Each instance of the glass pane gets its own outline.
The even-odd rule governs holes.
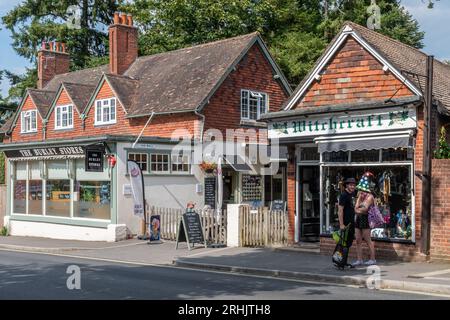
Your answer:
[[[71,199],[70,186],[70,180],[48,180],[46,190],[46,214],[49,215],[59,216],[66,217],[70,217],[70,203]]]
[[[401,148],[403,149],[392,149],[382,150],[382,161],[385,162],[403,161],[412,160],[412,157],[410,160],[408,157],[408,153],[406,148]]]
[[[29,183],[29,214],[37,214],[42,215],[43,194],[43,190],[42,185],[43,184],[42,180],[30,180]]]
[[[305,148],[301,148],[300,157],[301,161],[319,161],[320,159],[320,155],[318,152],[318,148],[316,147],[303,147]]]
[[[18,180],[14,182],[14,201],[13,212],[16,213],[20,213],[25,214],[26,212],[26,180]]]
[[[378,150],[360,150],[356,151],[352,151],[351,154],[351,162],[379,162],[380,160],[380,151]]]
[[[258,98],[250,98],[249,101],[249,118],[255,120],[257,119],[258,115]]]
[[[341,151],[337,152],[324,152],[322,158],[323,162],[348,162],[349,156],[349,152],[347,151]]]
[[[103,219],[110,220],[110,207],[111,195],[110,193],[111,189],[109,181],[75,181],[74,188],[74,217],[78,217],[96,219]]]

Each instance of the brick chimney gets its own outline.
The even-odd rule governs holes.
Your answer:
[[[123,74],[138,57],[138,30],[133,24],[132,16],[121,13],[115,12],[113,24],[109,28],[110,63],[110,72],[113,74]]]
[[[37,85],[38,89],[44,88],[47,83],[56,75],[66,73],[70,71],[70,57],[66,50],[66,44],[58,42],[42,42],[42,46],[38,53],[38,81]]]

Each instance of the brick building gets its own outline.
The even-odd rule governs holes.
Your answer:
[[[8,194],[6,223],[10,225],[11,234],[87,240],[116,240],[125,236],[124,230],[132,234],[138,233],[140,221],[134,216],[127,165],[127,159],[137,161],[144,174],[146,199],[149,205],[171,208],[184,208],[188,201],[194,201],[200,209],[205,203],[215,207],[216,201],[205,196],[205,178],[209,178],[192,159],[193,153],[177,151],[181,142],[189,141],[188,145],[192,146],[233,129],[237,130],[228,142],[239,142],[238,146],[244,154],[251,144],[267,144],[265,126],[256,121],[263,113],[279,109],[291,92],[289,85],[272,58],[259,34],[255,33],[150,56],[138,57],[138,33],[131,16],[115,14],[113,22],[109,29],[110,49],[110,64],[69,73],[70,57],[63,43],[44,43],[38,55],[38,89],[28,89],[16,113],[0,130],[5,133],[1,148],[7,156],[7,176]],[[254,200],[266,202],[275,197],[283,197],[283,190],[264,189],[264,185],[272,186],[272,177],[263,177],[257,174],[261,162],[235,164],[225,151],[223,204]],[[86,171],[86,149],[92,149],[100,153],[97,165],[104,165],[96,172]],[[247,187],[253,192],[245,199],[240,190]],[[252,175],[253,186],[242,185]],[[282,179],[284,170],[280,169],[278,176],[273,177]],[[217,155],[208,154],[213,160],[217,160]]]
[[[371,171],[375,176],[374,182],[377,202],[385,220],[385,224],[371,231],[378,257],[386,256],[409,260],[420,257],[422,185],[418,172],[422,171],[423,153],[423,101],[424,79],[413,75],[425,75],[427,55],[418,50],[349,21],[333,40],[308,74],[283,106],[281,111],[262,115],[263,120],[269,123],[269,140],[288,146],[287,192],[291,242],[310,241],[320,242],[321,253],[331,253],[335,245],[330,233],[339,228],[337,199],[343,190],[343,180],[350,177],[359,179],[365,171]],[[436,145],[440,127],[449,123],[450,109],[450,66],[434,60],[434,105],[432,109],[432,150]],[[439,181],[439,191],[434,190],[433,222],[446,220],[450,210],[444,199],[449,196],[445,177],[435,176],[434,181]],[[450,259],[450,252],[440,240],[448,234],[448,226],[432,226],[432,251]],[[441,175],[448,164],[436,164],[435,168]]]

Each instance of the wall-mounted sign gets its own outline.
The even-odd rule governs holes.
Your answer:
[[[85,171],[88,172],[103,172],[103,165],[104,153],[105,153],[104,149],[100,148],[96,147],[98,148],[86,148],[85,157]]]
[[[123,195],[130,196],[132,195],[132,189],[131,184],[124,184],[123,187]]]
[[[290,120],[273,122],[269,124],[269,139],[280,138],[305,137],[352,133],[364,133],[370,131],[381,131],[416,128],[417,121],[415,108],[395,107],[397,108],[390,108],[343,113],[305,116]]]
[[[205,177],[204,180],[204,204],[210,206],[213,210],[216,206],[216,187],[217,181],[216,183],[216,178],[215,176],[213,177]]]
[[[5,155],[9,158],[32,158],[39,157],[62,156],[84,155],[85,151],[83,146],[65,146],[61,147],[36,148],[21,149],[5,151]]]

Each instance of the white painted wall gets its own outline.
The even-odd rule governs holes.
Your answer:
[[[42,237],[56,239],[91,241],[102,241],[113,242],[126,239],[125,225],[108,225],[108,228],[98,228],[77,226],[48,223],[23,221],[9,220],[10,234],[16,236]]]
[[[161,175],[144,175],[145,194],[148,205],[169,208],[185,208],[188,201],[194,201],[197,208],[202,208],[204,204],[204,192],[196,193],[196,184],[203,184],[203,174],[197,166],[192,166],[191,175],[177,175],[173,174]],[[125,224],[131,233],[136,234],[140,234],[140,219],[133,215],[133,200],[132,196],[126,196],[123,194],[124,184],[130,184],[130,179],[126,175],[126,166],[127,152],[124,148],[131,148],[132,143],[117,143],[118,158],[117,165],[117,181],[118,224]],[[171,145],[152,144],[166,150],[171,150]],[[145,149],[140,149],[135,152],[139,152]]]

